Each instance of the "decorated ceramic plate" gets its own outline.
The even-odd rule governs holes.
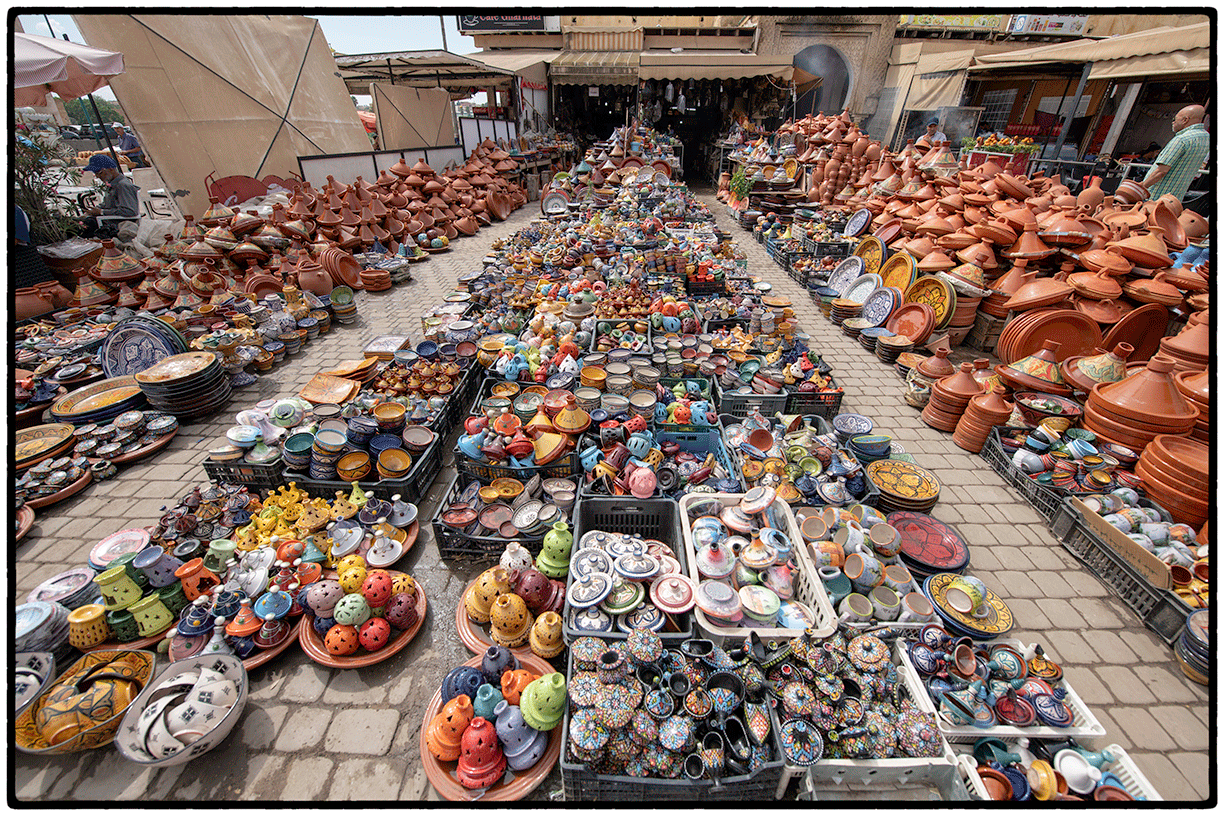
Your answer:
[[[867,478],[886,494],[906,500],[927,501],[938,498],[940,491],[940,482],[934,474],[918,465],[897,460],[885,459],[870,463],[866,469]]]
[[[873,217],[870,210],[864,208],[855,212],[847,221],[842,232],[843,237],[857,237],[863,234],[868,228]]]
[[[90,551],[88,558],[90,566],[99,571],[104,571],[113,560],[127,553],[136,553],[148,545],[150,541],[150,533],[142,528],[132,528],[116,532],[98,542]]]
[[[855,248],[853,255],[861,258],[864,264],[864,271],[870,273],[878,273],[886,258],[887,250],[880,238],[870,235],[864,237]]]
[[[77,567],[52,577],[31,591],[27,598],[28,602],[42,601],[49,602],[61,602],[71,598],[94,580],[95,574],[91,569],[84,567]]]
[[[903,291],[913,283],[917,272],[917,268],[913,256],[903,251],[894,254],[884,263],[880,270],[880,274],[884,286],[895,287]]]
[[[140,383],[164,384],[191,379],[207,371],[212,367],[219,365],[215,353],[210,352],[191,352],[175,355],[164,359],[135,375],[136,381]]]
[[[136,374],[150,368],[160,361],[185,351],[164,333],[142,320],[123,320],[111,330],[103,341],[98,354],[103,369],[107,377],[116,377]]]
[[[860,277],[865,271],[863,258],[856,256],[850,256],[836,265],[830,274],[827,282],[827,286],[837,291],[840,297],[851,282]]]
[[[896,529],[901,539],[901,556],[904,561],[930,572],[939,571],[961,573],[969,564],[969,550],[967,544],[954,528],[926,514],[908,511],[898,511],[888,515],[886,521]]]
[[[905,290],[904,299],[905,303],[926,303],[935,311],[935,328],[939,329],[947,325],[956,307],[956,293],[947,282],[935,276],[925,276],[918,279]]]
[[[843,298],[862,305],[872,292],[876,291],[880,283],[879,275],[871,273],[866,273],[850,283],[843,294]]]
[[[569,198],[563,191],[557,190],[553,190],[546,193],[541,199],[541,213],[548,215],[565,215],[568,211],[568,206]]]
[[[978,637],[991,638],[1006,635],[1014,627],[1014,618],[1010,609],[1003,600],[987,587],[984,605],[986,612],[980,617],[958,612],[947,603],[946,596],[949,585],[960,575],[945,572],[932,575],[923,582],[923,590],[941,617]]]
[[[44,458],[51,456],[73,445],[73,436],[74,426],[69,423],[52,423],[19,430],[15,433],[13,454],[16,467],[21,467],[31,465]]]
[[[138,400],[141,395],[141,391],[133,375],[103,380],[73,391],[52,405],[50,410],[53,417],[68,418],[116,407],[129,401]]]
[[[880,287],[873,290],[863,302],[860,317],[868,321],[870,327],[878,327],[883,325],[888,319],[896,305],[897,298],[892,289],[885,287]]]

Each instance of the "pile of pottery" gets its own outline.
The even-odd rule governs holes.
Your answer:
[[[691,621],[686,613],[693,607],[693,583],[683,573],[672,543],[599,530],[586,530],[568,560],[570,578],[566,596],[566,629],[571,635],[615,633],[629,633],[636,629],[647,629],[653,632],[691,631]]]
[[[891,448],[891,438],[884,436],[871,436],[871,421],[859,415],[840,415],[842,426],[848,430],[845,438],[837,431],[823,433],[803,417],[780,415],[777,424],[753,410],[743,419],[724,426],[724,435],[728,448],[737,454],[741,474],[748,487],[763,486],[776,490],[780,498],[791,504],[803,503],[844,505],[863,498],[869,490],[860,459],[850,446],[861,442],[863,459],[887,456]]]
[[[707,640],[688,640],[668,650],[656,632],[637,628],[624,641],[607,641],[588,636],[573,641],[567,728],[566,759],[599,774],[661,779],[684,779],[693,782],[712,780],[716,786],[754,773],[780,758],[771,723],[763,664],[747,647],[729,652]]]
[[[429,754],[442,763],[457,763],[456,775],[462,787],[473,790],[488,788],[501,781],[508,768],[517,774],[527,772],[544,757],[549,741],[549,733],[560,724],[566,709],[566,681],[564,675],[555,673],[539,676],[517,667],[519,661],[506,652],[507,662],[496,661],[478,668],[468,665],[460,666],[448,673],[440,688],[442,707],[424,729],[424,741]]]
[[[1193,527],[1188,524],[1172,522],[1172,517],[1164,508],[1150,501],[1140,504],[1137,491],[1127,488],[1120,488],[1103,495],[1087,497],[1082,501],[1088,509],[1099,514],[1102,518],[1169,566],[1175,592],[1193,608],[1209,606],[1209,564],[1205,542],[1201,543]]]
[[[124,650],[103,650],[84,655],[47,687],[15,720],[15,744],[18,749],[32,754],[61,754],[97,748],[110,743],[120,728],[125,713],[134,703],[151,678],[156,657],[152,652]]]
[[[490,626],[489,636],[496,645],[510,649],[528,646],[531,652],[545,659],[554,657],[564,650],[562,612],[564,605],[564,582],[568,569],[568,557],[572,539],[564,522],[558,522],[546,537],[540,555],[533,559],[528,551],[517,542],[511,542],[501,556],[501,563],[481,573],[465,592],[461,602],[469,623]]]
[[[465,480],[452,500],[445,501],[440,506],[435,522],[458,531],[469,537],[497,537],[508,539],[538,540],[557,523],[567,523],[577,500],[578,487],[573,480],[557,478],[541,479],[538,474],[523,482],[511,477],[500,477],[487,483],[477,479]]]
[[[1209,475],[1211,457],[1209,445],[1192,439],[1170,435],[1157,435],[1143,450],[1135,466],[1135,474],[1140,477],[1145,494],[1179,519],[1197,528],[1205,524],[1208,520],[1211,497]]]
[[[937,727],[934,713],[920,699],[921,692],[911,687],[899,670],[888,645],[876,636],[842,629],[822,639],[804,634],[791,640],[782,651],[785,655],[779,663],[777,651],[767,659],[766,678],[774,684],[770,693],[775,699],[779,741],[788,766],[808,767],[832,760],[872,760],[944,757],[949,750]]]
[[[14,611],[14,647],[16,652],[35,652],[49,655],[53,661],[61,663],[71,654],[74,647],[70,640],[69,607],[53,600],[35,599],[17,606]]]
[[[967,560],[967,548],[954,531],[922,514],[898,514],[907,527],[904,535],[868,505],[855,505],[853,509],[826,508],[818,513],[812,508],[799,508],[796,513],[805,545],[827,594],[838,613],[840,625],[858,627],[873,622],[926,623],[935,620],[935,610],[917,585],[925,573],[916,580],[901,553],[908,539],[917,565],[929,568],[921,559],[924,536],[931,532],[951,544],[950,549],[959,550],[965,557],[950,565],[962,569]]]
[[[692,495],[681,502],[689,576],[697,586],[689,588],[702,628],[735,633],[742,627],[789,630],[823,627],[828,610],[823,590],[807,591],[816,580],[806,560],[793,515],[772,487],[756,487],[743,494]]]
[[[1195,428],[1201,411],[1183,396],[1172,376],[1175,364],[1172,359],[1159,354],[1150,360],[1145,367],[1117,382],[1096,384],[1090,394],[1084,410],[1083,425],[1103,439],[1141,452],[1159,434],[1186,436]]]
[[[124,727],[114,742],[124,758],[145,766],[168,767],[200,756],[220,744],[238,722],[247,700],[249,680],[241,660],[231,655],[209,655],[202,657],[175,661],[144,689],[124,715]]]
[[[110,478],[105,469],[114,467],[109,463],[97,463],[84,456],[51,455],[30,467],[15,480],[15,497],[33,508],[49,505],[69,496],[85,486],[91,481],[95,463],[102,472],[103,478]],[[65,430],[55,432],[57,436],[65,436],[70,445],[73,436]],[[37,426],[18,433],[23,434],[27,431],[38,431],[52,426]]]
[[[313,614],[310,624],[317,635],[322,638],[328,653],[335,657],[348,657],[363,649],[370,654],[376,654],[397,638],[399,632],[410,630],[419,623],[417,585],[410,576],[401,573],[394,575],[383,569],[368,569],[367,560],[355,551],[337,560],[338,579],[321,579],[307,586],[302,602]],[[372,556],[386,548],[384,542],[376,540],[369,551]]]
[[[370,376],[365,382],[361,396],[372,395],[383,401],[400,402],[406,406],[408,419],[417,424],[428,424],[446,405],[448,399],[462,383],[465,369],[475,355],[475,348],[470,349],[471,354],[463,354],[469,349],[448,349],[445,345],[437,349],[437,354],[428,358],[415,351],[407,349],[395,352],[392,360],[380,367],[371,367]]]
[[[1211,441],[1210,430],[1210,391],[1211,373],[1207,371],[1193,373],[1182,372],[1173,376],[1178,389],[1186,400],[1195,407],[1199,409],[1200,414],[1190,435],[1192,439],[1207,443]]]
[[[931,702],[937,707],[941,730],[966,726],[989,729],[998,725],[1020,729],[1045,727],[1062,729],[1079,728],[1084,725],[1083,715],[1069,706],[1062,668],[1044,656],[1040,647],[1019,648],[1003,643],[991,644],[962,639],[937,626],[930,625],[922,629],[919,639],[908,644],[904,656],[909,666],[916,671]]]
[[[594,434],[587,436],[579,454],[586,476],[587,493],[603,495],[632,495],[640,500],[653,497],[657,489],[665,494],[678,497],[706,486],[716,490],[737,492],[740,484],[729,462],[721,452],[721,442],[716,434],[709,432],[704,440],[679,442],[676,438],[655,435],[647,426],[647,421],[640,413],[622,421],[609,418],[601,421],[598,439]],[[703,402],[697,404],[701,411],[693,427],[707,427],[717,431],[717,415]],[[714,424],[708,421],[712,415]]]
[[[1099,438],[1086,428],[1058,427],[1067,420],[1045,419],[1034,429],[1001,428],[999,437],[1002,450],[1016,468],[1043,486],[1054,487],[1076,494],[1106,492],[1118,487],[1139,488],[1141,484],[1139,476],[1132,471],[1139,457],[1133,450]]]
[[[491,395],[479,402],[480,413],[464,420],[465,433],[459,437],[457,452],[473,463],[489,463],[520,468],[533,468],[549,465],[575,449],[582,434],[591,424],[592,416],[577,405],[575,395],[567,390],[546,390],[541,399],[535,392],[525,392],[512,401],[509,397]]]
[[[971,755],[982,792],[992,800],[1005,802],[1048,801],[1086,801],[1113,802],[1147,798],[1141,795],[1132,795],[1124,775],[1134,780],[1133,765],[1127,767],[1120,764],[1124,755],[1116,745],[1098,752],[1080,746],[1070,739],[1055,741],[1023,739],[1009,743],[996,737],[982,737],[973,746]]]

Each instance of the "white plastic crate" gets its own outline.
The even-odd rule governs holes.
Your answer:
[[[1122,780],[1124,789],[1134,798],[1150,801],[1164,801],[1162,797],[1142,773],[1127,752],[1117,744],[1112,744],[1102,749],[1114,755],[1114,761],[1103,765],[1102,770],[1111,772]],[[991,799],[977,770],[978,763],[974,757],[968,754],[957,755],[957,763],[962,777],[970,794],[978,799]]]
[[[1073,688],[1064,675],[1060,685],[1066,692],[1064,703],[1074,716],[1073,724],[1065,728],[1037,725],[1022,728],[1006,725],[997,725],[987,728],[951,725],[941,717],[937,717],[938,728],[950,743],[973,743],[984,737],[993,737],[1005,740],[1013,740],[1025,737],[1029,738],[1052,739],[1072,738],[1080,740],[1105,736],[1105,730]],[[1022,653],[1031,647],[1016,639],[999,639],[991,643],[1011,646]],[[920,680],[920,676],[909,659],[908,650],[901,649],[900,655],[906,667]],[[923,683],[919,682],[919,690],[929,705],[934,705]]]
[[[791,542],[796,569],[793,576],[794,598],[808,607],[814,615],[813,636],[820,638],[827,637],[836,630],[837,617],[814,565],[807,554],[805,544],[792,510],[783,499],[777,498],[772,506],[779,509],[788,526],[785,533]],[[724,627],[713,624],[700,608],[693,609],[699,628],[712,640],[721,645],[726,639],[742,639],[755,631],[762,640],[788,640],[802,635],[804,630],[778,627],[763,628],[751,627]],[[696,554],[687,507],[696,501],[713,499],[727,503],[738,503],[745,494],[695,493],[682,497],[679,503],[689,576],[696,582],[701,582],[695,560]]]

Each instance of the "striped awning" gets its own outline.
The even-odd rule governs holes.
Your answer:
[[[638,83],[640,52],[610,51],[565,51],[549,64],[549,74],[554,84],[604,85],[621,85]]]
[[[606,28],[570,26],[565,31],[565,42],[567,50],[580,51],[642,51],[644,38],[643,28]]]
[[[683,51],[678,53],[670,52],[645,52],[641,53],[640,79],[662,79],[673,80],[696,79],[734,79],[761,76],[770,76],[786,81],[791,79],[794,71],[790,58],[741,53],[737,51]]]

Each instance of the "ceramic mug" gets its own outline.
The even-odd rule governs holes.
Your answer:
[[[839,618],[839,623],[858,623],[869,622],[872,618],[874,608],[871,601],[867,596],[857,593],[852,593],[843,598],[838,606]]]
[[[829,528],[824,519],[819,516],[809,516],[803,520],[800,528],[803,538],[810,542],[826,541],[830,536]]]
[[[901,610],[897,621],[907,623],[928,623],[935,620],[935,611],[929,600],[920,592],[914,591],[903,595],[901,602]]]
[[[814,542],[809,545],[814,564],[819,567],[826,567],[839,568],[845,564],[845,554],[843,548],[834,541],[823,540]]]
[[[897,619],[901,612],[901,605],[900,598],[896,592],[887,586],[881,585],[872,589],[869,596],[874,611],[875,619],[883,621],[892,621]]]
[[[878,523],[871,526],[869,530],[869,537],[872,548],[878,556],[893,557],[899,554],[901,547],[901,539],[896,529],[887,523]]]
[[[853,588],[849,580],[837,566],[820,566],[817,571],[833,606],[837,605],[852,592]]]
[[[847,556],[853,553],[866,553],[866,533],[857,521],[849,520],[833,534],[833,541],[842,547]]]
[[[981,611],[986,598],[986,587],[981,581],[971,576],[960,575],[949,583],[945,591],[945,599],[950,607],[961,614],[970,615],[976,615]]]
[[[916,590],[913,578],[908,569],[903,564],[885,565],[884,571],[883,584],[891,589],[902,597]]]
[[[871,556],[861,553],[855,553],[847,557],[844,571],[857,592],[866,593],[883,582],[883,567],[878,560]]]

